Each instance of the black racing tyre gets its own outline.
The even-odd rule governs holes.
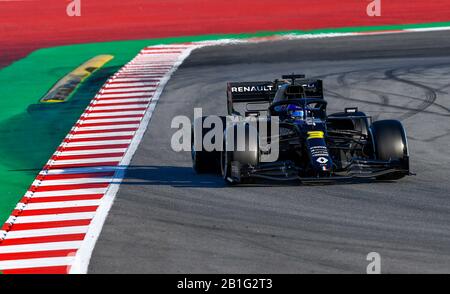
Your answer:
[[[372,137],[375,158],[380,160],[393,161],[398,162],[401,168],[405,170],[384,175],[377,177],[378,180],[397,180],[403,177],[409,173],[409,164],[408,147],[406,133],[403,126],[399,120],[382,120],[381,121],[377,121],[372,124],[370,130]]]
[[[220,151],[215,151],[195,150],[194,137],[194,131],[192,128],[191,143],[191,153],[193,168],[195,172],[200,174],[205,173],[211,173],[220,174]],[[202,133],[202,143],[204,137],[207,132],[211,130],[211,128],[203,128]],[[224,127],[225,127],[226,119],[225,117],[220,117],[222,121]],[[202,117],[202,126],[206,117]]]
[[[232,177],[231,171],[232,167],[232,161],[234,160],[233,155],[234,155],[234,151],[227,151],[226,148],[226,138],[224,134],[223,149],[223,150],[224,151],[220,152],[220,167],[221,175],[225,183],[226,184],[231,186],[239,184],[241,182],[237,179]]]
[[[247,178],[244,178],[240,177],[239,179],[232,177],[231,172],[231,162],[233,159],[233,154],[235,154],[231,151],[225,151],[221,152],[221,171],[222,177],[227,185],[233,186],[234,185],[243,184],[247,184],[251,182],[251,179]]]
[[[233,184],[235,181],[232,180],[231,175],[231,164],[233,152],[231,151],[225,151],[225,150],[220,153],[221,160],[220,164],[221,168],[221,173],[222,177],[227,184]]]
[[[199,151],[195,151],[194,146],[192,146],[192,150],[191,152],[193,168],[194,169],[196,173],[200,174],[205,173],[211,173],[215,172],[217,168],[215,164],[215,158],[214,154],[211,153],[213,152]]]
[[[227,128],[224,132],[223,150],[220,157],[221,161],[221,173],[223,178],[227,184],[242,184],[250,182],[250,178],[242,176],[242,171],[249,165],[257,165],[259,162],[258,130],[257,128],[247,123],[239,125],[235,124],[229,128]],[[240,126],[245,128],[245,140],[239,140],[238,135],[238,127]],[[234,142],[234,146],[227,146],[227,137],[232,135],[234,136],[234,140],[228,142]],[[239,172],[239,177],[231,171],[232,167],[234,172]],[[255,138],[251,135],[251,131],[254,131]],[[228,132],[233,129],[232,133]],[[256,139],[256,143],[253,139],[252,138]],[[226,150],[227,148],[232,150]],[[234,169],[239,169],[238,171]]]

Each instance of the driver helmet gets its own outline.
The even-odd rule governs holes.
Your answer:
[[[303,120],[304,118],[304,113],[303,108],[297,105],[290,104],[287,108],[288,114],[293,118],[297,120]]]

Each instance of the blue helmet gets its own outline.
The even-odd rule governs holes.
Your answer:
[[[288,113],[292,118],[297,119],[304,119],[304,111],[302,107],[293,104],[289,104],[287,108]]]

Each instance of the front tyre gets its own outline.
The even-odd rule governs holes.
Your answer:
[[[399,120],[382,120],[381,121],[377,121],[372,124],[370,130],[373,142],[374,152],[376,159],[386,161],[391,161],[405,171],[398,171],[380,176],[375,179],[380,180],[398,180],[409,174],[409,160],[408,147],[406,133],[403,126]]]

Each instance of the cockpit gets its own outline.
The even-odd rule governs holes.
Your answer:
[[[270,108],[271,112],[271,115],[275,115],[280,116],[281,119],[290,119],[296,121],[303,121],[309,118],[314,119],[325,119],[326,115],[326,108],[327,102],[321,98],[316,98],[315,95],[308,95],[312,91],[308,92],[308,87],[311,89],[315,85],[301,84],[287,84],[280,85],[276,93],[272,104]]]

